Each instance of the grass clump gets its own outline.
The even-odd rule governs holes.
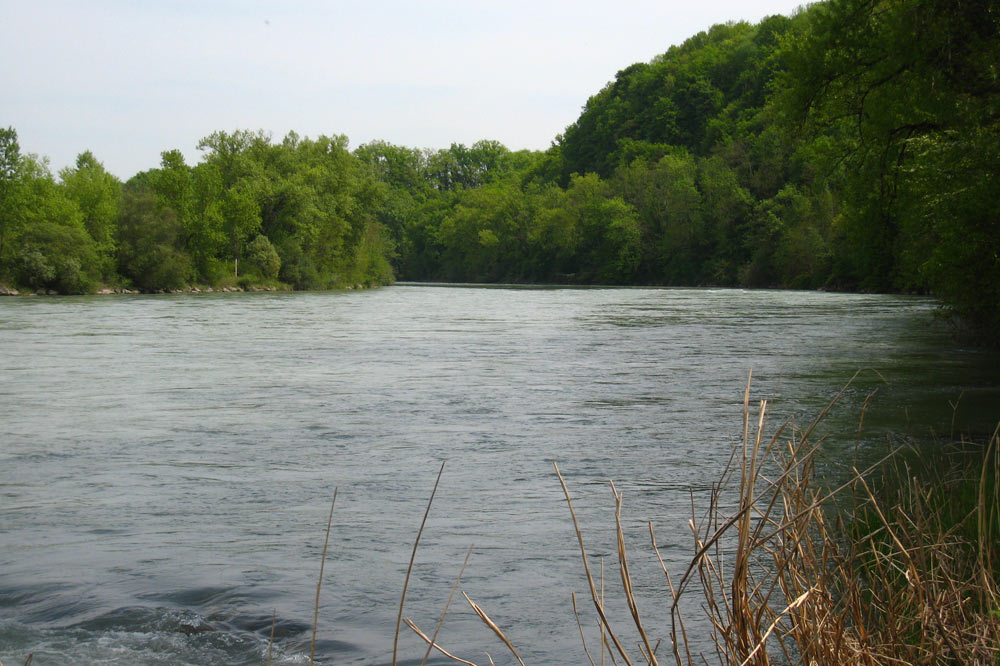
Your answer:
[[[1000,459],[997,433],[978,456],[950,466],[935,465],[936,476],[920,476],[897,450],[865,470],[851,469],[845,482],[833,490],[817,481],[816,466],[823,438],[814,438],[815,423],[802,432],[787,424],[765,438],[766,401],[751,418],[748,388],[744,405],[744,437],[722,479],[715,485],[703,520],[691,520],[694,555],[676,585],[664,566],[670,591],[672,660],[680,666],[706,662],[705,655],[693,655],[679,607],[681,596],[700,593],[711,624],[718,662],[727,666],[763,666],[775,663],[814,666],[896,664],[1000,664],[1000,506],[997,502]],[[659,663],[646,644],[641,656],[644,663]],[[628,576],[621,552],[623,580]]]

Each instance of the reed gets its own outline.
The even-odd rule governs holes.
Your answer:
[[[694,555],[676,586],[664,565],[671,602],[671,638],[673,659],[679,666],[704,662],[707,655],[693,655],[678,603],[683,594],[695,593],[691,583],[697,579],[721,665],[738,666],[798,663],[811,666],[895,664],[1000,664],[1000,573],[999,436],[995,432],[983,455],[930,477],[917,475],[898,450],[864,470],[851,469],[847,481],[831,490],[817,482],[816,461],[823,441],[813,439],[815,423],[801,433],[788,423],[770,437],[764,435],[768,404],[763,401],[753,419],[747,398],[744,405],[744,439],[733,458],[736,470],[727,470],[711,494],[706,519],[691,522]],[[727,511],[726,481],[737,484],[734,507]],[[657,550],[650,524],[652,547]]]
[[[600,663],[657,665],[671,660],[679,666],[716,662],[724,666],[769,666],[776,663],[809,666],[868,666],[896,664],[949,664],[1000,665],[1000,427],[976,458],[965,454],[955,465],[932,465],[935,475],[917,473],[915,458],[898,448],[862,470],[853,465],[836,487],[816,472],[824,438],[816,436],[817,427],[844,391],[804,430],[785,422],[768,435],[768,403],[763,401],[751,409],[749,380],[743,402],[742,438],[709,495],[700,519],[692,498],[691,558],[680,575],[672,575],[659,552],[653,524],[649,524],[650,545],[663,571],[670,622],[666,630],[670,656],[657,655],[660,642],[639,613],[640,603],[664,603],[662,597],[643,601],[633,585],[622,522],[623,495],[612,482],[621,591],[636,636],[638,655],[630,653],[606,606],[602,560],[599,584],[593,575],[570,491],[556,463],[553,467],[566,499],[600,633]],[[706,654],[689,639],[690,618],[683,617],[681,601],[694,595],[711,629],[714,654]],[[442,647],[436,638],[462,575],[460,571],[433,635],[429,636],[408,618],[402,620],[405,583],[399,618],[434,650],[456,662],[476,666]],[[523,666],[517,647],[493,620],[463,592],[473,611]],[[587,644],[575,593],[570,598],[587,661],[597,663]]]
[[[400,629],[402,623],[404,606],[408,587],[420,540],[442,475],[445,467],[446,461],[442,461],[441,465],[439,470],[422,519],[418,530],[405,576],[399,607],[393,645],[392,666],[397,666],[398,648]],[[433,640],[430,645],[434,647]]]
[[[324,571],[335,504],[337,497],[337,488],[335,488],[332,498],[322,553],[320,568],[317,584],[314,608],[314,614],[312,630],[312,636],[310,644],[310,653],[309,662],[310,666],[314,665],[315,652],[321,591],[324,575]],[[270,644],[269,649],[268,662],[270,662]],[[273,622],[272,624],[272,643],[273,641]]]
[[[710,494],[703,518],[690,520],[693,555],[676,582],[661,559],[651,523],[650,544],[663,569],[671,612],[669,639],[673,661],[680,666],[709,663],[714,655],[697,653],[688,636],[679,601],[686,595],[698,595],[712,629],[716,661],[724,666],[769,666],[774,663],[825,666],[893,664],[1000,664],[1000,428],[977,457],[966,454],[955,465],[928,464],[935,474],[916,474],[912,455],[896,448],[865,469],[849,468],[844,481],[835,487],[816,473],[824,439],[815,435],[817,426],[844,393],[838,394],[817,420],[802,430],[787,422],[767,436],[767,401],[751,410],[748,383],[743,410],[743,438]],[[596,588],[569,489],[555,464],[576,533],[585,576],[601,628],[623,663],[660,664],[651,629],[643,625],[630,575],[621,520],[623,497],[613,484],[621,591],[638,636],[638,658],[628,653]],[[595,663],[584,641],[586,658]]]

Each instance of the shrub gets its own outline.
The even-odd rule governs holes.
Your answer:
[[[278,277],[281,264],[281,258],[266,236],[259,235],[247,245],[246,252],[247,259],[263,278],[270,279]]]
[[[49,289],[68,294],[78,294],[92,292],[97,286],[98,258],[94,243],[85,230],[79,227],[46,222],[33,225],[18,238],[15,260],[17,282],[33,289]]]

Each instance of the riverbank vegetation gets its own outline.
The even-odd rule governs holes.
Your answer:
[[[588,663],[673,664],[680,666],[717,662],[722,666],[766,666],[773,663],[824,666],[892,664],[997,664],[1000,657],[1000,439],[995,432],[987,445],[965,443],[935,451],[932,465],[904,449],[891,446],[884,456],[860,468],[858,459],[834,475],[823,460],[823,439],[816,431],[824,416],[803,430],[788,422],[767,436],[767,402],[752,411],[748,387],[744,404],[743,438],[704,506],[693,506],[690,527],[693,555],[686,570],[671,573],[663,561],[653,522],[649,522],[649,549],[663,570],[662,590],[670,609],[669,626],[654,628],[642,619],[641,609],[665,600],[643,598],[632,585],[626,537],[622,528],[623,494],[610,484],[616,515],[617,568],[622,586],[616,593],[594,572],[597,559],[588,555],[568,485],[555,467],[576,533],[590,603],[578,605],[575,593],[571,601]],[[471,664],[436,641],[444,614],[432,633],[407,620],[407,625],[430,645],[457,662]],[[466,596],[475,612],[522,665],[514,641]],[[705,621],[685,614],[700,606],[711,628],[710,649],[705,649]],[[624,603],[611,600],[613,594],[622,594]],[[674,536],[663,545],[676,546]]]
[[[191,167],[178,150],[164,150],[160,165],[119,182],[88,150],[55,176],[42,158],[21,151],[14,128],[0,131],[0,284],[68,293],[90,292],[101,283],[150,290],[217,284],[227,275],[251,283],[277,282],[298,289],[417,280],[737,286],[920,292],[937,295],[958,319],[985,338],[1000,325],[1000,72],[1000,15],[995,2],[953,4],[942,0],[826,0],[786,17],[714,26],[645,63],[631,64],[587,101],[579,118],[544,151],[513,151],[492,140],[425,151],[376,141],[350,150],[346,136],[301,137],[292,132],[278,142],[262,131],[215,132],[201,141],[202,160]]]

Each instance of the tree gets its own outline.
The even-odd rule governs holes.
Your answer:
[[[36,289],[46,289],[66,293],[85,293],[93,290],[100,275],[97,249],[93,240],[86,231],[80,209],[53,177],[47,162],[32,155],[21,156],[18,168],[18,197],[19,207],[15,228],[9,239],[6,251],[9,269],[16,283]]]
[[[652,163],[639,160],[618,170],[615,182],[624,198],[638,213],[643,237],[642,268],[644,279],[675,284],[702,282],[711,240],[706,232],[702,210],[701,194],[696,187],[697,168],[695,160],[685,151],[675,151]]]
[[[155,192],[147,187],[138,184],[126,187],[122,199],[118,229],[119,259],[119,269],[122,275],[131,280],[134,285],[146,291],[179,289],[187,283],[193,271],[190,259],[183,250],[181,241],[183,229],[174,210],[160,202]]]
[[[579,251],[579,268],[584,281],[608,284],[628,284],[633,280],[640,261],[641,230],[635,209],[621,198],[611,196],[609,185],[596,174],[572,177],[566,196],[566,206],[575,217],[580,236]]]
[[[23,186],[21,180],[21,155],[16,131],[12,127],[0,128],[0,280],[9,273],[6,255],[8,239],[16,230],[21,218],[21,210],[23,206]]]
[[[183,155],[179,150],[174,149],[161,152],[160,168],[152,172],[150,178],[150,184],[161,204],[170,208],[174,211],[183,226],[188,227],[186,223],[192,213],[194,195],[192,177],[192,170],[186,165]]]
[[[94,242],[99,256],[100,272],[105,279],[111,279],[114,274],[114,250],[119,201],[121,192],[121,183],[116,177],[106,171],[103,166],[89,150],[78,155],[74,168],[67,167],[60,172],[60,179],[68,197],[76,203],[82,213],[84,227]]]
[[[357,148],[353,153],[371,172],[376,179],[391,186],[408,190],[414,193],[418,192],[425,183],[426,156],[421,150],[394,145],[384,141],[372,141]]]
[[[238,263],[245,243],[259,232],[261,225],[260,197],[265,188],[261,181],[263,177],[259,156],[266,153],[270,143],[270,136],[262,131],[238,130],[232,133],[218,131],[202,139],[198,145],[199,150],[207,151],[205,162],[213,166],[218,176],[222,192],[218,206],[213,211],[221,216],[222,228],[226,238],[234,274],[239,274]]]
[[[93,292],[99,276],[97,271],[98,261],[96,246],[82,226],[65,225],[44,221],[33,225],[24,231],[19,238],[20,249],[17,258],[17,273],[18,283],[36,289],[48,289],[67,294],[81,294]]]
[[[246,254],[248,260],[252,267],[265,279],[273,279],[277,277],[281,266],[281,261],[277,252],[268,239],[262,235],[258,235],[255,239],[248,244]]]
[[[500,180],[513,170],[515,159],[508,149],[499,142],[490,140],[479,140],[470,147],[455,142],[447,149],[442,149],[427,156],[427,174],[434,187],[440,190],[453,190],[474,188]]]
[[[1000,321],[996,295],[1000,289],[1000,240],[996,212],[1000,183],[996,177],[1000,156],[1000,80],[995,63],[1000,62],[1000,15],[994,2],[954,2],[950,0],[831,0],[809,9],[809,31],[789,44],[786,106],[814,137],[819,136],[844,163],[844,218],[860,284],[870,288],[929,288],[966,322],[993,338]]]
[[[249,179],[241,179],[232,187],[224,193],[221,204],[222,225],[228,241],[230,256],[233,260],[234,274],[238,275],[238,265],[245,243],[259,232],[261,224],[260,210],[255,183]]]

